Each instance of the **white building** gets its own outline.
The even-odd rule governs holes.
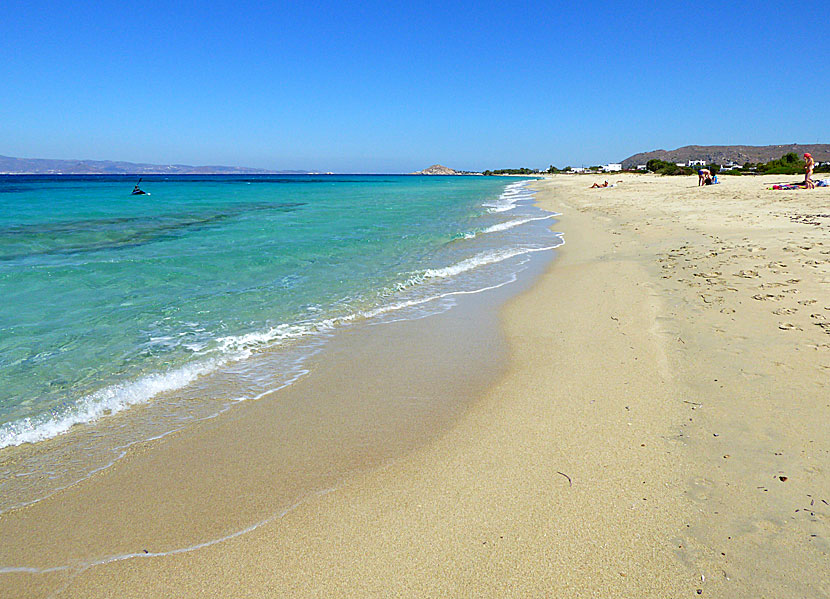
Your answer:
[[[686,163],[684,162],[676,162],[675,165],[679,167],[685,167],[686,165]]]
[[[585,168],[583,167],[571,167],[570,171],[576,173],[581,173],[585,171]]]
[[[707,165],[707,161],[703,160],[689,160],[687,166],[691,167],[696,166],[705,166]],[[681,163],[679,166],[683,166]]]
[[[606,172],[614,172],[621,171],[622,169],[622,164],[620,163],[609,163],[602,168]]]
[[[647,169],[647,165],[646,164],[636,165],[636,170],[645,170]]]

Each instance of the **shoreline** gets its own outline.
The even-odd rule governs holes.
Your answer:
[[[444,431],[503,369],[504,350],[492,306],[513,292],[509,287],[464,297],[462,306],[425,318],[359,326],[339,332],[321,352],[307,361],[311,374],[254,402],[245,402],[212,419],[202,421],[160,439],[135,444],[114,465],[34,503],[0,514],[0,536],[11,541],[0,546],[0,587],[24,597],[48,595],[68,581],[113,564],[164,556],[168,559],[246,536],[260,527],[278,520],[311,498],[327,494],[363,470],[381,468]],[[42,582],[44,593],[32,592]],[[70,595],[81,591],[73,586]]]
[[[308,499],[330,491],[360,471],[383,466],[444,431],[503,369],[504,350],[494,308],[526,286],[550,257],[550,252],[529,252],[527,262],[510,278],[482,289],[447,292],[434,299],[439,305],[419,317],[364,322],[340,329],[319,352],[308,358],[305,367],[313,373],[256,401],[239,403],[213,418],[198,421],[160,438],[132,444],[113,464],[34,503],[0,513],[0,536],[15,540],[2,545],[0,552],[0,587],[23,596],[46,596],[70,583],[69,593],[79,592],[73,580],[106,565],[164,556],[172,558],[238,538],[287,514]],[[111,426],[131,416],[118,414]],[[441,306],[449,301],[461,304],[449,309]]]
[[[665,493],[664,481],[674,473],[674,463],[663,457],[666,441],[652,430],[669,416],[649,403],[657,393],[647,374],[660,356],[648,334],[649,314],[633,315],[620,334],[614,321],[585,308],[612,285],[616,295],[607,295],[601,311],[614,313],[621,297],[640,299],[638,286],[619,287],[620,265],[593,260],[594,243],[583,244],[584,234],[593,242],[610,233],[590,230],[591,219],[570,220],[566,213],[556,228],[565,229],[566,241],[558,257],[528,292],[513,298],[502,311],[503,329],[511,349],[507,372],[469,406],[451,429],[382,468],[359,472],[333,492],[311,498],[281,518],[240,538],[189,555],[111,564],[84,575],[84,583],[72,589],[103,597],[116,588],[134,588],[149,596],[171,591],[203,597],[229,587],[251,596],[268,591],[303,596],[464,595],[490,595],[604,591],[621,596],[655,595],[679,584],[681,570],[658,539],[663,529],[641,505],[643,496],[650,499],[649,507],[671,515],[679,497]],[[614,384],[604,378],[588,386],[578,368],[602,351],[622,358]],[[650,472],[644,481],[632,479],[631,445],[638,460],[645,450],[656,463],[638,464]],[[576,325],[594,328],[596,345],[584,349],[582,339],[566,333]],[[629,334],[647,349],[635,356],[628,355]],[[621,374],[641,373],[631,390]],[[586,267],[596,274],[596,283],[585,284]],[[637,266],[628,266],[625,272],[642,279]],[[591,400],[610,390],[614,392],[604,401]],[[598,441],[623,436],[623,444]],[[598,361],[592,368],[605,371],[608,365]],[[590,421],[583,419],[586,408],[592,410]],[[540,292],[554,306],[539,301]]]
[[[529,206],[524,186],[497,183],[486,186],[450,186],[449,198],[464,197],[463,190],[483,189],[480,201],[490,205],[479,210],[500,214],[518,202],[524,205],[507,215],[480,215],[480,219],[458,222],[459,229],[440,247],[448,249],[423,265],[425,269],[404,268],[390,284],[391,293],[365,294],[374,301],[361,302],[361,296],[346,310],[333,308],[328,312],[315,310],[281,319],[279,308],[270,310],[273,320],[262,329],[233,331],[218,339],[219,348],[209,346],[215,339],[200,341],[207,348],[204,355],[148,371],[136,377],[112,380],[88,393],[72,396],[53,411],[42,410],[29,420],[25,411],[2,426],[3,440],[10,445],[0,450],[0,484],[5,488],[0,513],[11,507],[28,504],[58,489],[65,488],[121,459],[128,448],[172,433],[198,421],[211,419],[242,401],[256,399],[304,375],[303,359],[319,350],[336,331],[359,323],[420,317],[420,313],[440,311],[455,300],[455,290],[474,290],[509,279],[542,237],[544,222],[526,224],[542,211]],[[501,245],[519,243],[515,258],[502,250]],[[47,442],[26,443],[34,439]]]
[[[825,323],[830,321],[830,220],[822,216],[826,193],[762,191],[758,179],[727,178],[715,188],[698,189],[689,177],[617,176],[618,187],[588,191],[585,178],[555,177],[534,184],[541,207],[561,214],[556,225],[567,241],[531,288],[510,299],[500,312],[501,330],[508,347],[506,370],[480,391],[443,432],[372,468],[353,471],[335,490],[312,497],[249,533],[190,553],[116,561],[57,580],[65,586],[57,596],[215,596],[233,590],[233,595],[350,596],[607,596],[622,597],[713,596],[717,597],[828,596],[830,589],[826,568],[830,527],[830,442],[827,394],[830,344]]]

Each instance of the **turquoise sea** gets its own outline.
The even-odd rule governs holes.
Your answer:
[[[161,435],[189,419],[211,417],[234,401],[256,398],[303,375],[302,361],[339,329],[357,321],[412,318],[451,308],[454,295],[510,283],[532,254],[557,246],[562,240],[550,230],[552,215],[535,208],[526,181],[493,177],[341,176],[146,176],[140,186],[151,195],[131,196],[133,177],[0,176],[0,449],[59,437],[77,425],[104,432],[109,417],[138,405],[158,406],[141,433],[120,431],[122,445],[144,437]]]

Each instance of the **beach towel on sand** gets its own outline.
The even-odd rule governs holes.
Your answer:
[[[787,184],[779,185],[777,184],[767,189],[774,190],[792,190],[807,189],[807,186],[804,184]]]
[[[767,189],[774,190],[789,190],[808,189],[805,183],[793,183],[795,184],[790,184],[774,185]],[[816,187],[830,187],[830,179],[822,179],[814,182]]]

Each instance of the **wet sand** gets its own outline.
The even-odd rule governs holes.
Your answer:
[[[222,535],[257,514],[273,514],[281,492],[269,467],[304,474],[302,458],[288,467],[279,451],[266,460],[242,447],[267,448],[273,405],[263,402],[200,428],[200,452],[187,453],[196,438],[166,440],[68,494],[0,517],[4,564],[55,565],[80,546],[90,552],[125,527],[136,557],[45,574],[2,574],[4,596],[96,597],[209,596],[291,596],[830,597],[830,391],[830,190],[783,192],[763,190],[778,178],[724,177],[721,186],[697,189],[696,178],[622,175],[609,178],[617,187],[589,191],[590,176],[559,176],[537,183],[541,206],[564,213],[555,227],[565,233],[566,246],[530,290],[510,300],[500,313],[507,355],[505,370],[488,358],[502,351],[498,343],[474,353],[460,342],[456,349],[467,365],[480,363],[493,374],[448,416],[414,417],[377,429],[403,441],[396,451],[378,457],[375,443],[343,453],[335,443],[315,465],[342,459],[346,464],[318,472],[319,488],[243,534],[188,552],[155,556],[136,540],[171,546],[191,529]],[[398,374],[431,372],[429,394],[455,388],[460,364],[429,352],[459,337],[460,330],[431,328],[404,353],[390,354],[388,364],[406,364]],[[178,481],[164,493],[166,511],[152,515],[123,506],[122,484],[148,494],[166,489],[159,481]],[[379,367],[355,395],[375,398],[369,413],[401,389]],[[72,492],[120,515],[104,527],[90,511],[82,528],[72,510]],[[329,380],[332,390],[353,371],[347,351]],[[24,534],[40,530],[41,544],[33,549]],[[408,421],[425,423],[423,431],[408,431]]]

